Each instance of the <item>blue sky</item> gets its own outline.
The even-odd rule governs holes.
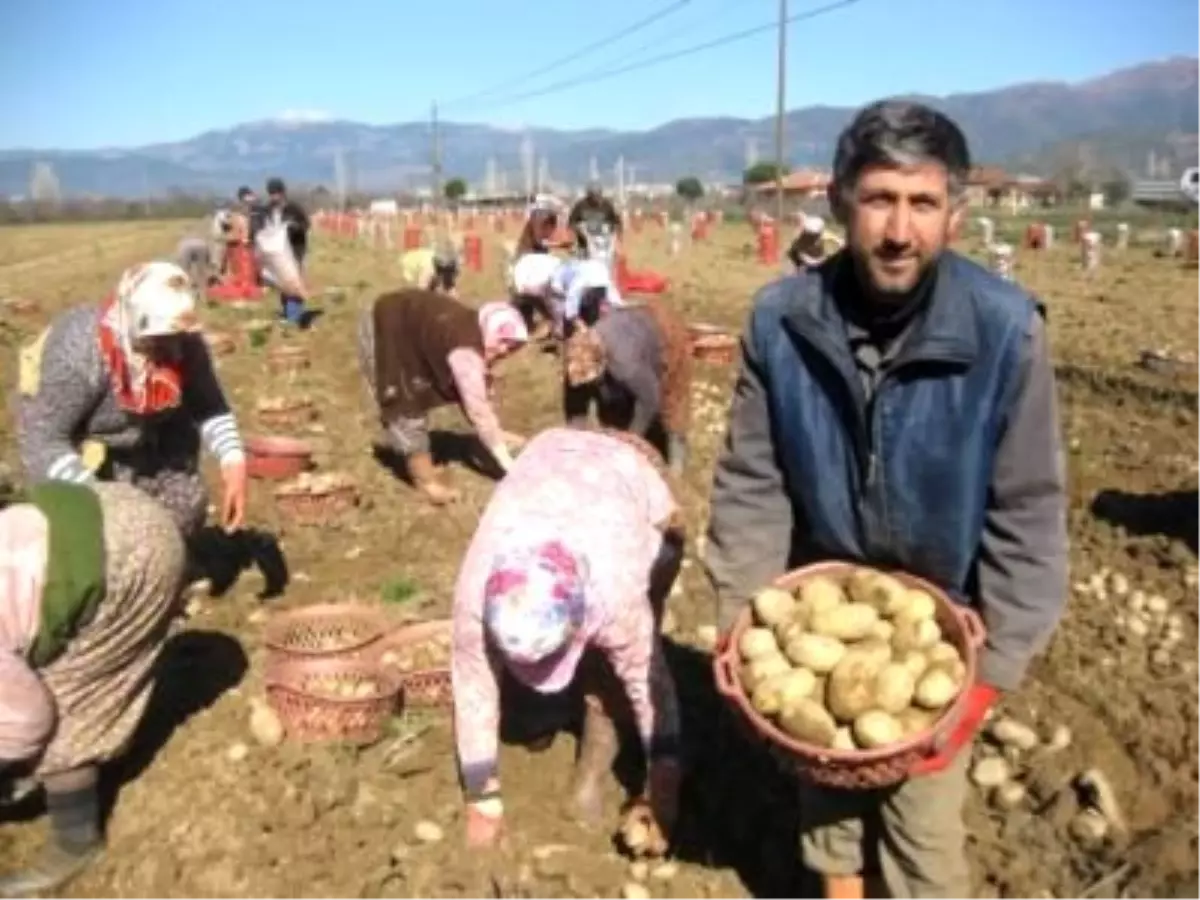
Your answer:
[[[676,0],[681,8],[634,34],[533,79],[521,76],[671,5],[669,0],[564,0],[530,5],[498,0],[0,0],[0,147],[94,148],[186,139],[202,131],[287,113],[325,115],[375,123],[425,119],[433,99],[445,103],[444,118],[510,126],[644,128],[685,115],[768,115],[774,107],[775,36],[771,32],[658,66],[515,103],[514,96],[560,81],[677,50],[774,20],[777,0]],[[1032,80],[1079,80],[1152,59],[1197,53],[1197,0],[859,0],[856,5],[796,24],[789,30],[788,106],[857,104],[899,91],[966,92]],[[505,89],[457,106],[450,102],[503,84]],[[829,0],[789,0],[793,14]]]

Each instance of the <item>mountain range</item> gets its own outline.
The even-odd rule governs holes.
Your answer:
[[[296,184],[334,186],[339,155],[347,189],[383,193],[428,185],[432,134],[429,122],[372,125],[340,120],[312,121],[301,117],[256,122],[206,132],[186,140],[138,147],[74,151],[47,149],[0,150],[0,195],[20,196],[29,192],[31,170],[38,161],[52,166],[63,194],[135,197],[180,191],[229,195],[239,183],[258,185],[269,175],[279,175]],[[1036,174],[1053,175],[1067,171],[1085,177],[1121,170],[1137,175],[1174,176],[1197,160],[1198,104],[1198,60],[1172,57],[1074,84],[1034,82],[978,93],[918,98],[952,115],[966,131],[977,161],[1005,165]],[[529,129],[524,131],[453,122],[440,124],[444,175],[465,177],[472,186],[481,187],[490,163],[513,190],[524,186],[522,143],[527,135],[538,158],[546,157],[551,179],[578,183],[587,177],[593,158],[610,180],[617,158],[623,158],[637,182],[671,181],[690,173],[711,181],[740,179],[751,144],[769,158],[775,120],[716,117],[675,120],[646,131]],[[791,165],[828,167],[837,135],[855,110],[814,105],[790,111],[785,119]]]

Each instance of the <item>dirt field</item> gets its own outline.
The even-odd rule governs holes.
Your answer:
[[[283,598],[260,602],[265,575],[250,569],[223,596],[208,600],[165,650],[159,691],[134,753],[112,775],[115,796],[107,855],[69,888],[72,896],[617,896],[630,875],[605,834],[581,832],[558,809],[569,780],[574,738],[564,733],[544,755],[508,745],[501,759],[511,828],[508,846],[492,854],[465,854],[449,724],[440,718],[405,752],[397,752],[416,721],[399,718],[390,738],[370,749],[256,746],[247,729],[248,701],[260,692],[262,609],[352,595],[388,601],[423,616],[446,613],[457,563],[493,484],[470,465],[466,423],[455,411],[434,419],[448,434],[437,443],[466,499],[448,515],[431,509],[372,455],[375,420],[365,408],[352,346],[358,306],[399,281],[397,256],[321,236],[310,269],[318,287],[334,288],[314,329],[304,334],[273,333],[266,347],[290,341],[310,348],[314,368],[292,379],[267,373],[264,348],[251,347],[240,327],[250,318],[275,314],[273,298],[258,311],[211,310],[208,325],[235,333],[240,347],[218,364],[247,434],[260,433],[254,403],[264,395],[308,394],[318,402],[321,417],[309,430],[320,468],[350,472],[368,500],[336,530],[281,527],[267,485],[254,486],[250,516],[254,528],[279,535],[290,577]],[[1164,657],[1128,627],[1123,600],[1076,589],[1063,626],[1008,709],[1041,729],[1065,722],[1075,737],[1069,749],[1037,765],[1030,782],[1033,803],[1002,814],[976,796],[967,811],[978,893],[990,896],[1197,896],[1197,401],[1195,369],[1162,375],[1135,366],[1142,349],[1163,348],[1196,356],[1197,272],[1142,248],[1107,255],[1102,271],[1088,280],[1079,273],[1073,248],[1019,257],[1016,276],[1047,302],[1070,458],[1073,583],[1082,584],[1104,569],[1125,574],[1134,589],[1165,597],[1183,622],[1183,642]],[[673,878],[648,884],[655,896],[797,896],[792,792],[761,754],[720,727],[705,654],[691,648],[697,627],[711,621],[714,599],[694,558],[682,572],[683,592],[672,599],[675,665],[696,760],[685,803],[680,866]],[[183,224],[49,227],[0,231],[0,297],[35,297],[44,310],[0,322],[4,384],[15,382],[14,346],[67,303],[99,299],[127,263],[171,252]],[[671,277],[671,298],[694,319],[740,328],[752,293],[771,273],[754,260],[749,229],[731,225],[671,260],[661,231],[650,227],[634,240],[631,263]],[[501,391],[504,427],[527,435],[561,420],[556,359],[531,349],[506,364]],[[1098,847],[1084,849],[1068,834],[1063,782],[1088,767],[1100,767],[1115,787],[1129,828]],[[711,467],[720,442],[733,369],[700,366],[699,377],[711,399],[697,421],[686,499],[693,535],[704,530]],[[0,821],[0,870],[22,863],[45,831],[32,804]],[[501,295],[500,239],[487,235],[484,272],[465,277],[464,295],[480,300]],[[17,472],[11,422],[3,417],[0,463]],[[445,840],[421,845],[412,835],[419,819],[439,823]]]

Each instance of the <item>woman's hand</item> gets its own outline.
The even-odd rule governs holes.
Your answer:
[[[500,799],[495,797],[469,803],[466,810],[466,843],[470,849],[483,849],[495,846],[501,836],[503,829],[503,806]]]
[[[247,494],[247,474],[244,460],[225,464],[221,468],[221,476],[223,484],[222,513],[222,527],[228,534],[238,530],[244,525]]]

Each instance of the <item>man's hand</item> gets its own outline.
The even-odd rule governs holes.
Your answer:
[[[224,464],[221,468],[223,491],[221,520],[223,529],[228,533],[236,532],[244,526],[247,494],[247,474],[244,460]]]

